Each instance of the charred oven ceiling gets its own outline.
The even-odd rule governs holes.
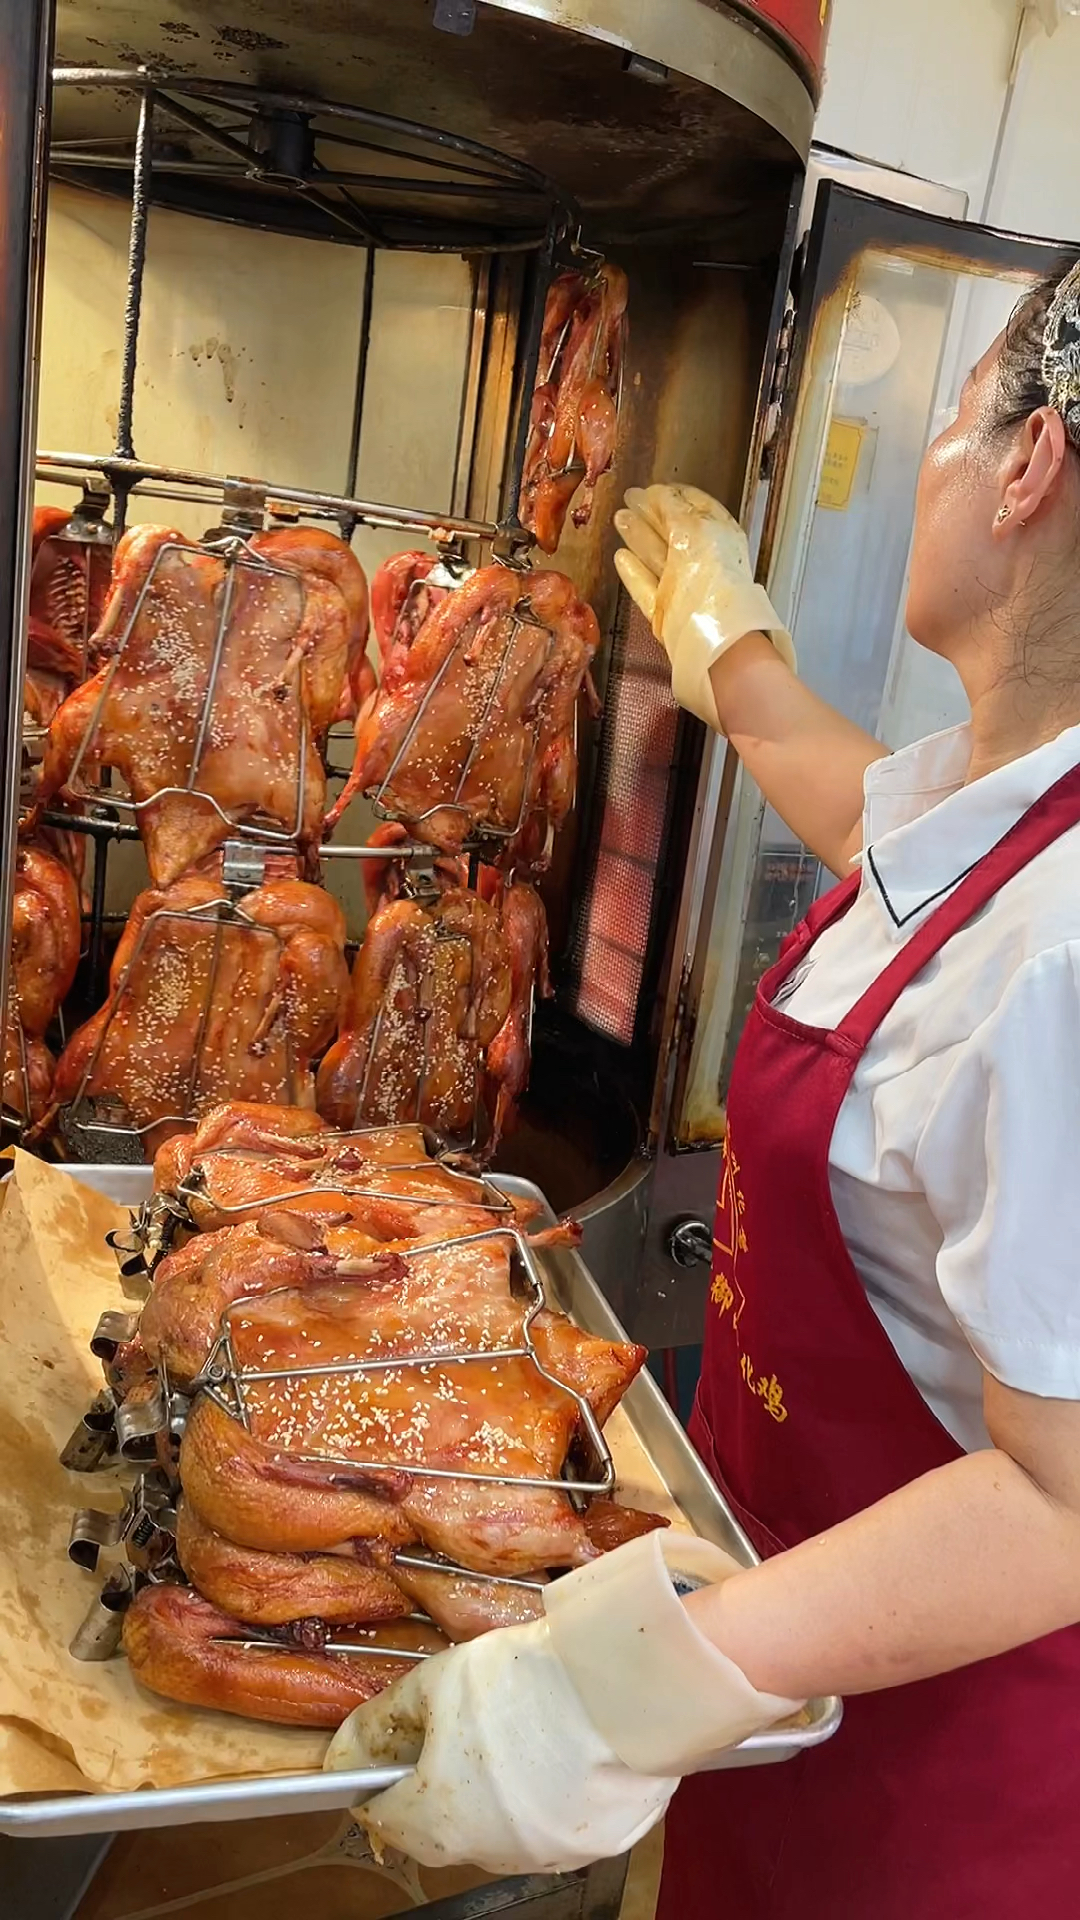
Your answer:
[[[237,143],[232,149],[164,110],[154,128],[153,204],[361,244],[384,233],[390,244],[406,244],[428,224],[450,244],[532,244],[545,222],[550,183],[581,209],[590,241],[601,246],[684,238],[708,242],[711,257],[750,260],[773,253],[811,107],[801,81],[768,36],[714,0],[670,0],[654,10],[623,0],[535,0],[525,15],[513,0],[480,4],[470,35],[438,32],[429,0],[130,0],[58,0],[57,62],[84,68],[149,68],[175,99]],[[138,115],[138,97],[107,86],[64,84],[54,94],[54,172],[67,180],[128,194]],[[433,166],[428,149],[339,116],[305,115],[288,95],[358,107],[450,132],[505,157],[501,169],[460,152]],[[610,21],[625,11],[640,18],[662,16],[668,62],[656,60],[655,38],[641,59],[627,39],[590,28],[592,14]],[[308,194],[286,191],[270,177],[277,168],[310,175]],[[280,96],[269,118],[245,90]],[[688,68],[707,66],[714,85],[678,69],[680,57]],[[717,63],[730,80],[731,92],[718,90]]]

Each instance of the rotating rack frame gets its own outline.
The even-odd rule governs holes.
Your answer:
[[[553,181],[517,160],[438,128],[309,96],[191,79],[147,68],[56,67],[51,75],[59,120],[67,87],[129,103],[128,124],[118,133],[53,143],[48,160],[54,178],[131,198],[128,264],[115,443],[107,452],[39,449],[37,478],[82,490],[75,518],[102,540],[122,532],[132,494],[220,506],[220,537],[239,539],[264,526],[305,519],[335,523],[347,539],[358,525],[424,535],[434,541],[453,576],[468,567],[467,548],[488,544],[495,558],[521,568],[532,541],[517,512],[548,287],[558,263],[588,271],[599,259],[581,245],[577,206]],[[366,263],[346,485],[339,493],[140,459],[135,449],[134,409],[151,207],[162,207],[363,247]],[[473,261],[473,318],[462,388],[450,512],[362,499],[356,490],[378,252],[385,249],[464,253]],[[110,841],[138,836],[128,819],[141,805],[110,788],[91,795],[84,814],[48,813],[45,823],[92,835],[96,845],[89,931],[89,1000],[99,1002],[104,982],[106,865]],[[290,841],[244,822],[228,828],[256,852]],[[325,858],[381,858],[383,850],[329,843],[320,850]],[[395,851],[401,861],[432,862],[432,849],[408,843]],[[479,457],[489,479],[480,486],[475,463]],[[110,496],[114,525],[103,525]]]

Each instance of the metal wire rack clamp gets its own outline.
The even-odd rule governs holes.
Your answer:
[[[280,579],[297,598],[297,612],[293,627],[293,640],[303,624],[305,593],[303,581],[298,573],[272,564],[237,536],[229,535],[193,546],[179,541],[164,541],[156,550],[103,681],[102,687],[72,763],[65,788],[77,799],[90,801],[107,800],[112,808],[137,815],[168,797],[190,797],[207,805],[236,835],[285,847],[295,847],[302,836],[309,739],[300,690],[301,660],[289,653],[281,665],[291,676],[296,690],[296,797],[292,825],[274,826],[234,819],[213,795],[197,787],[197,780],[213,722],[215,697],[230,633],[238,570],[248,570],[261,577]],[[137,801],[113,790],[76,785],[85,760],[94,758],[95,740],[110,690],[123,665],[125,652],[150,593],[173,554],[189,560],[197,554],[222,560],[224,579],[217,624],[187,778],[183,786],[167,786]]]

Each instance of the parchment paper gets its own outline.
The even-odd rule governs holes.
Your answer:
[[[325,1732],[280,1728],[158,1700],[136,1684],[122,1655],[103,1664],[74,1661],[67,1649],[102,1580],[73,1566],[66,1552],[73,1510],[87,1505],[114,1511],[123,1501],[119,1474],[74,1474],[59,1466],[58,1454],[102,1383],[100,1365],[89,1352],[89,1339],[103,1310],[130,1310],[105,1233],[128,1224],[128,1212],[46,1163],[16,1150],[11,1177],[0,1190],[0,1797],[27,1792],[118,1791],[170,1786],[217,1778],[318,1768],[327,1742]],[[656,1511],[685,1526],[626,1418],[618,1409],[606,1427],[624,1501]]]

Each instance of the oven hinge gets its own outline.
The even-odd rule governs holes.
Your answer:
[[[762,438],[759,478],[767,477],[769,456],[777,435],[789,381],[796,314],[794,302],[789,294],[781,322],[779,338],[766,410],[764,431]]]

